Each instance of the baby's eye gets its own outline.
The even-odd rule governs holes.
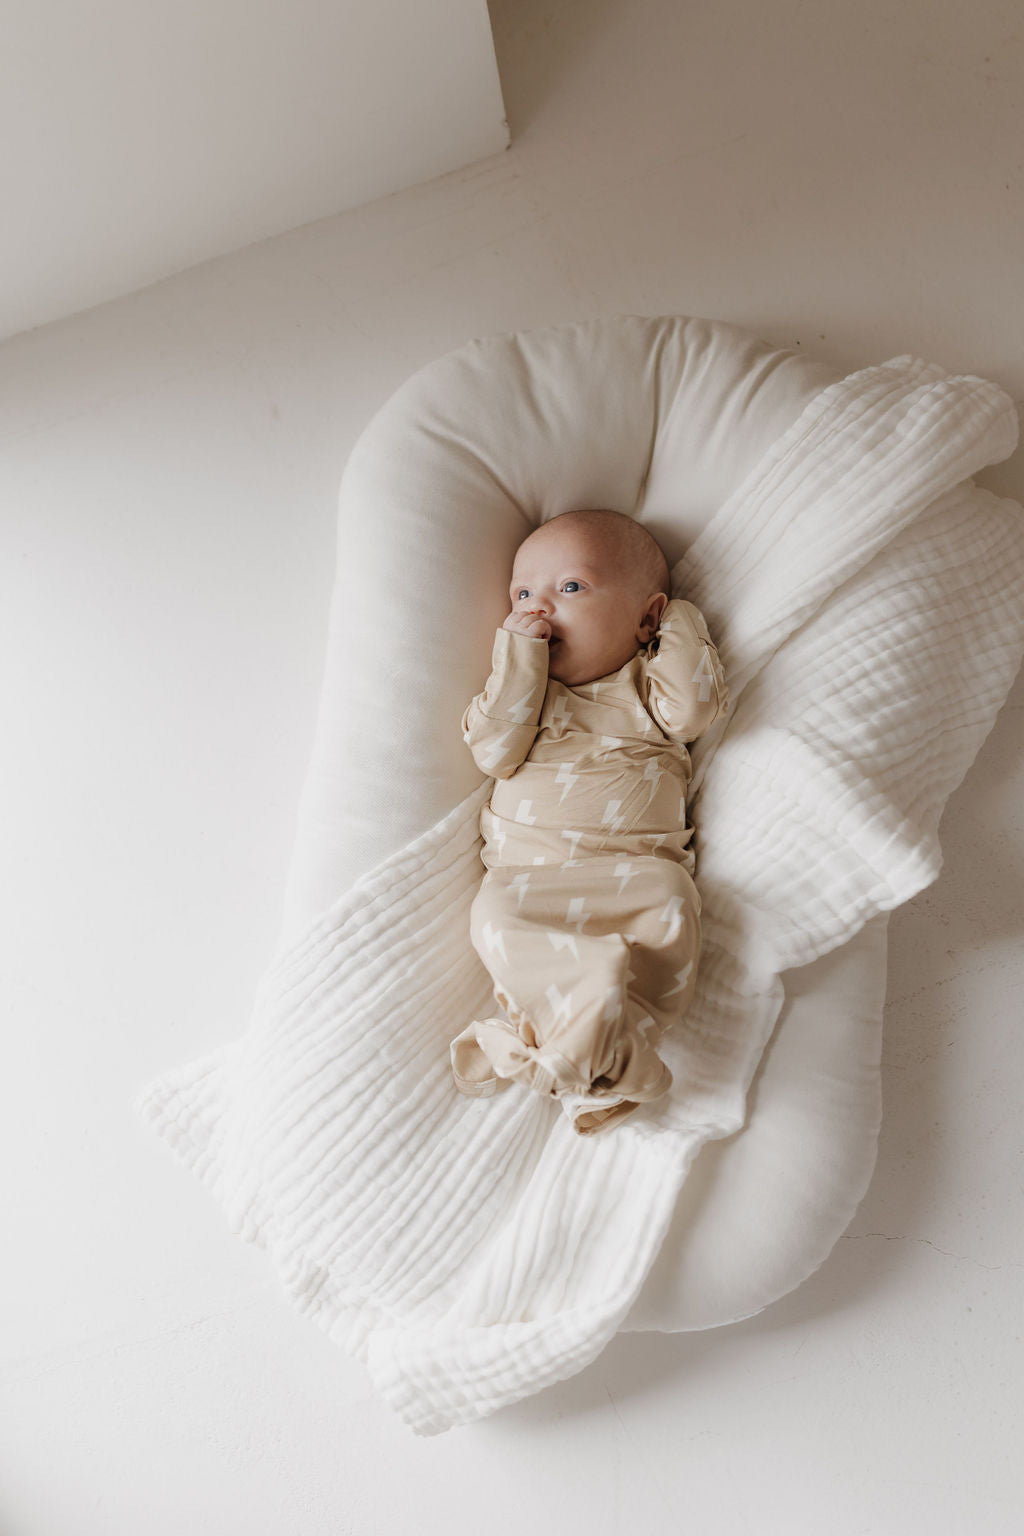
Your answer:
[[[519,589],[516,593],[515,600],[518,601],[522,599],[526,594],[528,589]]]
[[[580,583],[574,580],[570,580],[563,584],[566,587],[579,587]]]

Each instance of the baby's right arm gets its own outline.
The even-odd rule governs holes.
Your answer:
[[[510,778],[526,759],[535,739],[548,681],[548,641],[501,627],[496,632],[492,656],[492,670],[484,690],[467,706],[462,719],[463,739],[470,748],[478,766],[484,773],[497,778]]]

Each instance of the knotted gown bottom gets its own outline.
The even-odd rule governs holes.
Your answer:
[[[695,989],[700,943],[700,898],[690,873],[689,830],[615,837],[588,832],[530,828],[531,863],[506,863],[499,857],[505,842],[502,820],[485,807],[481,815],[486,872],[470,910],[470,932],[473,945],[494,981],[494,998],[509,1016],[475,1021],[450,1044],[455,1085],[465,1094],[494,1094],[500,1079],[511,1079],[544,1095],[573,1097],[573,1129],[584,1135],[603,1130],[669,1089],[673,1076],[655,1050],[660,1037],[687,1011]]]

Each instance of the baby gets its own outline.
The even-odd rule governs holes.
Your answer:
[[[692,769],[685,744],[702,735],[728,703],[724,674],[702,616],[692,604],[669,597],[670,573],[660,546],[642,526],[621,513],[596,510],[567,512],[540,525],[516,550],[510,591],[512,610],[495,636],[490,677],[462,715],[463,736],[481,770],[497,780],[480,820],[485,874],[471,909],[471,940],[494,981],[494,998],[509,1017],[475,1021],[450,1044],[457,1089],[474,1096],[491,1095],[502,1077],[568,1101],[574,1129],[582,1135],[602,1131],[668,1090],[673,1077],[655,1049],[663,1033],[685,1012],[693,996],[700,945],[700,907],[685,799]]]

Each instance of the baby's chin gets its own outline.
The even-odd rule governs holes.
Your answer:
[[[604,664],[588,664],[584,661],[561,654],[565,649],[564,641],[549,645],[548,676],[568,687],[585,686],[611,674]]]

